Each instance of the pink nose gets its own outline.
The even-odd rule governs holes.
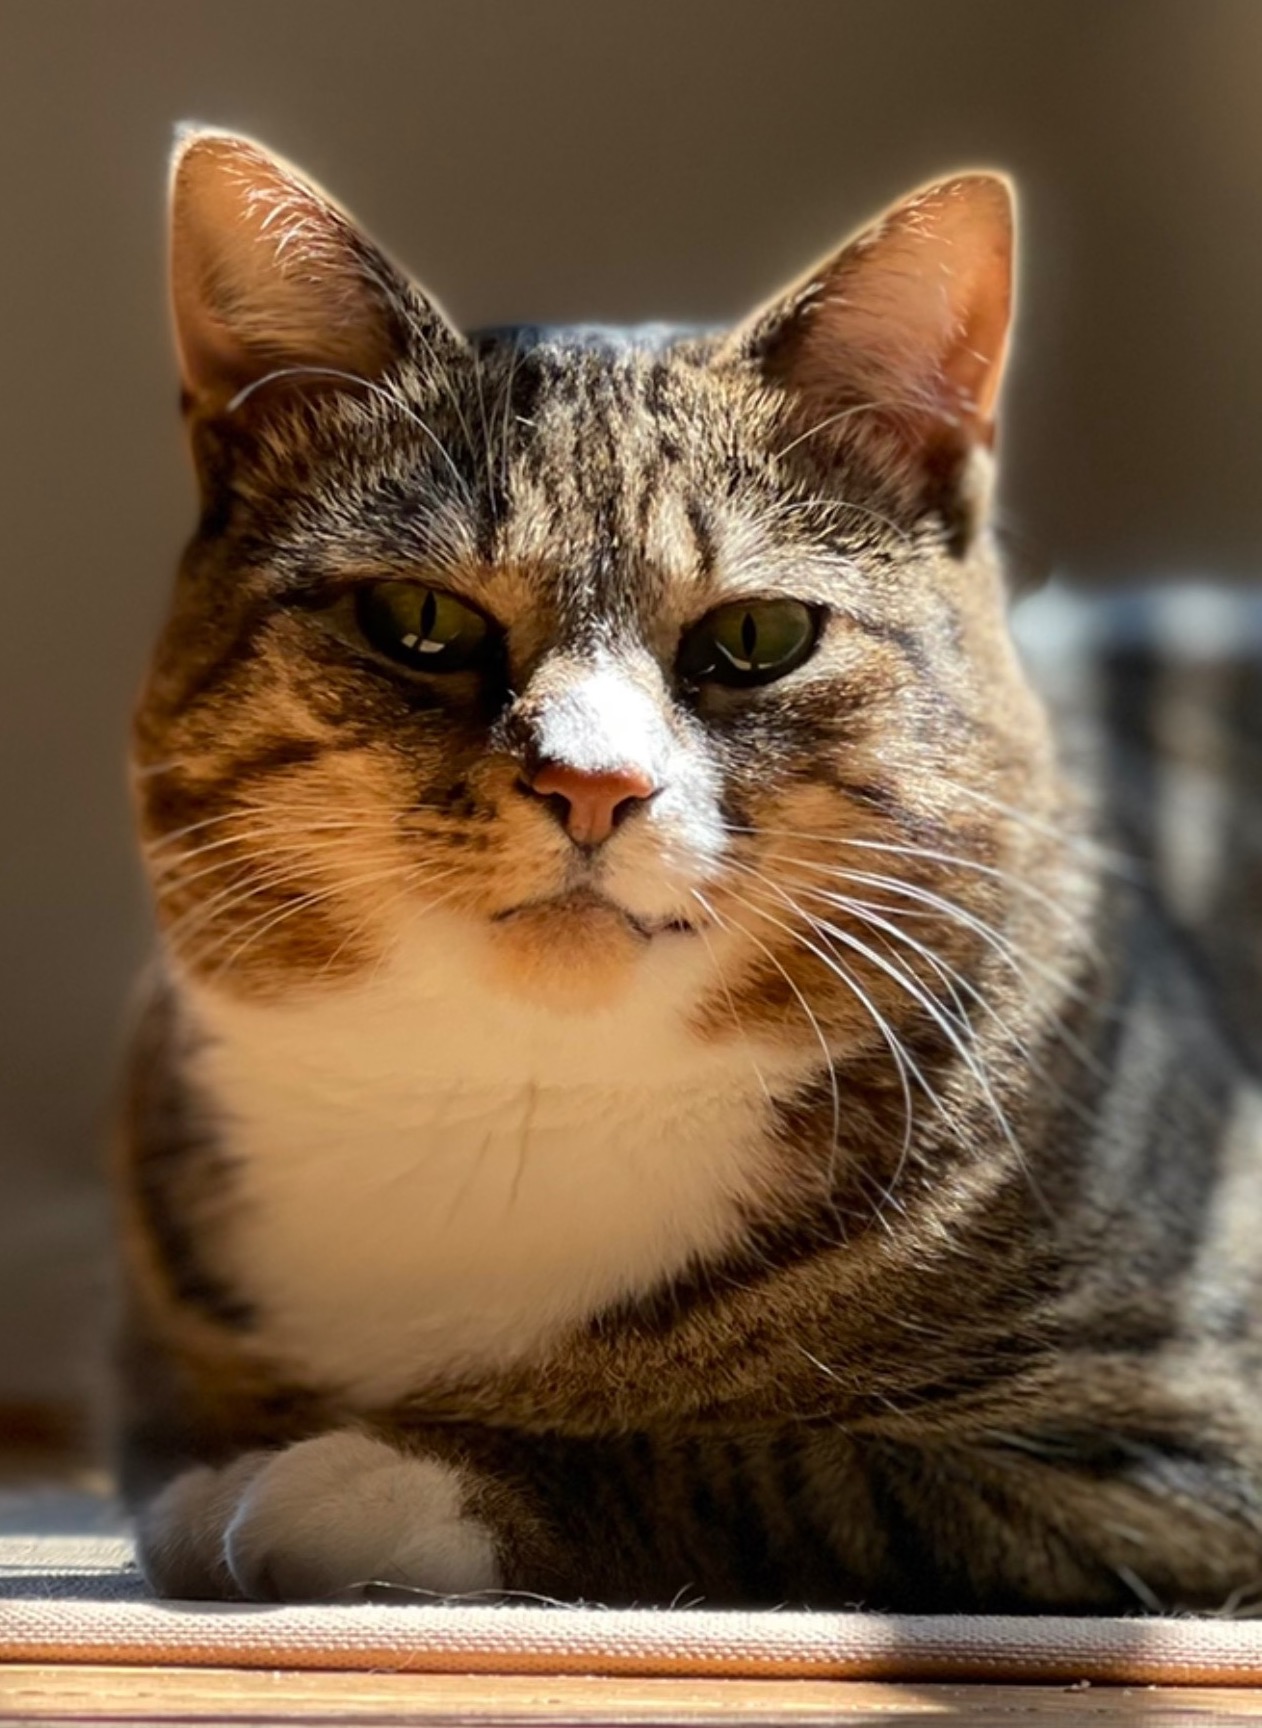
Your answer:
[[[588,773],[561,763],[553,762],[544,764],[529,780],[530,787],[541,797],[559,799],[564,809],[558,811],[571,838],[578,844],[595,845],[607,839],[617,825],[635,806],[651,797],[656,789],[650,778],[638,769],[625,768],[599,773]]]

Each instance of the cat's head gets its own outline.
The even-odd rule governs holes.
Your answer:
[[[562,1014],[617,1000],[642,968],[681,966],[694,1017],[715,1027],[750,1019],[803,1037],[805,1003],[830,1036],[875,1037],[865,1003],[895,1022],[914,1006],[890,970],[925,972],[899,931],[958,961],[974,938],[968,919],[997,920],[996,889],[1024,835],[995,812],[1029,798],[1047,769],[1041,722],[1010,653],[986,520],[994,415],[1010,321],[1012,222],[1010,188],[994,174],[961,174],[912,195],[739,327],[718,334],[523,330],[466,336],[320,191],[251,141],[206,131],[183,140],[174,166],[172,280],[184,396],[204,505],[136,723],[135,771],[142,831],[173,962],[215,989],[260,997],[351,988],[438,910],[488,984]]]

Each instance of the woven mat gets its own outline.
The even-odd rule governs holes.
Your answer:
[[[154,1603],[146,1599],[125,1535],[104,1503],[92,1496],[50,1492],[0,1497],[0,1661],[543,1675],[549,1674],[836,1679],[902,1682],[1073,1682],[1221,1686],[1262,1685],[1262,1625],[1213,1619],[1092,1619],[949,1616],[931,1617],[844,1613],[669,1611],[388,1602],[286,1607]]]

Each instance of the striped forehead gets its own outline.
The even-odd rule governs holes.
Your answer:
[[[651,616],[672,595],[707,578],[713,564],[712,507],[694,464],[685,463],[653,400],[660,386],[660,370],[637,357],[580,355],[538,391],[530,419],[513,441],[493,562],[507,568],[539,572],[560,615],[575,619],[600,617],[607,623]]]

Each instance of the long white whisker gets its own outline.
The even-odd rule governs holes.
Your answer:
[[[1037,958],[1019,951],[1012,942],[967,908],[918,884],[878,873],[854,870],[813,860],[784,857],[781,862],[853,884],[870,887],[910,900],[926,909],[922,916],[940,914],[974,933],[985,942],[1023,979],[1026,968],[1065,993],[1085,1001],[1086,995],[1075,982]],[[890,915],[909,915],[908,910],[886,906],[880,909]]]
[[[847,911],[867,927],[911,949],[932,968],[950,992],[962,1023],[969,1016],[958,994],[962,990],[993,1023],[1002,1035],[1022,1057],[1034,1074],[1058,1095],[1065,1104],[1085,1123],[1093,1126],[1095,1118],[1090,1111],[1085,1110],[1077,1098],[1049,1074],[1024,1037],[1013,1029],[981,990],[954,966],[902,927],[890,923],[865,902],[842,896],[822,895],[806,890],[814,898],[823,898]],[[1059,1035],[1069,1036],[1057,1020],[1054,1028]],[[1091,1058],[1097,1074],[1101,1071]]]
[[[857,417],[887,409],[898,410],[912,406],[908,402],[891,399],[858,402],[822,418],[775,453],[778,459],[783,459],[802,444],[832,426]]]
[[[836,976],[842,981],[864,1008],[889,1049],[894,1062],[903,1096],[905,1118],[903,1143],[896,1175],[900,1173],[911,1148],[914,1136],[914,1102],[911,1087],[912,1079],[949,1124],[951,1119],[936,1092],[895,1031],[867,992],[836,954],[825,953],[798,930],[739,895],[733,895],[739,902],[774,924],[814,955]],[[810,918],[773,882],[747,866],[739,866],[747,873],[754,875],[784,899],[796,914]]]
[[[291,918],[335,897],[384,880],[405,879],[408,873],[405,867],[396,863],[387,869],[367,873],[347,882],[340,882],[302,896],[278,910],[272,908],[234,928],[230,935],[237,936],[252,929],[253,934],[231,951],[215,970],[214,977],[219,977],[238,963],[245,952],[279,925]],[[230,937],[226,936],[196,957],[199,965],[223,946]]]
[[[982,1065],[961,1034],[960,1029],[942,1007],[905,968],[882,956],[854,935],[827,921],[814,918],[786,896],[799,916],[805,919],[811,927],[858,954],[889,977],[919,1005],[944,1035],[978,1088],[1040,1204],[1047,1205],[1035,1184],[1023,1150]]]
[[[221,921],[260,896],[296,880],[301,881],[304,872],[286,864],[255,873],[245,880],[231,883],[209,898],[199,900],[183,914],[164,928],[163,939],[169,946],[183,943],[206,925]],[[416,867],[397,858],[388,866],[392,870],[412,874],[419,883],[434,878],[416,874]],[[328,892],[351,891],[359,880],[359,876],[329,886]],[[445,877],[459,866],[453,866],[440,874]]]
[[[754,943],[786,982],[801,1007],[806,1018],[819,1043],[829,1078],[833,1112],[832,1146],[830,1172],[834,1172],[840,1152],[841,1100],[833,1057],[823,1030],[813,1010],[794,980],[770,948],[746,928],[738,926],[747,939]],[[713,906],[695,887],[690,891],[692,896],[721,929],[726,928],[725,922]]]
[[[238,865],[247,868],[255,861],[250,848],[264,848],[269,859],[324,853],[346,848],[349,832],[357,842],[365,837],[359,824],[342,824],[343,832],[336,836],[320,834],[304,837],[296,834],[292,828],[271,828],[253,827],[243,833],[206,843],[179,854],[154,861],[151,876],[156,892],[164,894],[207,875]],[[240,848],[244,855],[240,858],[229,855],[191,874],[187,874],[187,867],[208,855],[224,852],[234,847]]]
[[[507,380],[505,387],[500,432],[500,488],[506,492],[510,461],[510,430],[513,392],[520,353],[520,346],[515,342],[511,350]]]
[[[718,960],[704,925],[698,924],[696,930],[708,953],[723,993],[734,1028],[745,1044],[751,1067],[767,1102],[772,1102],[772,1095],[765,1078],[753,1055],[753,1047],[739,1014],[725,973]],[[693,896],[707,910],[703,897],[694,889]],[[708,916],[714,917],[713,909],[708,907]]]
[[[1139,879],[1142,874],[1142,862],[1085,834],[1069,834],[1025,811],[983,792],[979,788],[955,781],[939,772],[936,776],[942,784],[958,795],[969,798],[1002,816],[1070,850],[1081,852],[1100,868],[1128,879]]]
[[[1026,954],[984,922],[948,900],[884,876],[839,870],[829,872],[839,879],[878,886],[886,892],[904,894],[916,901],[924,901],[931,909],[923,917],[937,913],[960,924],[983,940],[1023,986],[1027,984],[1026,973],[1030,971],[1069,998],[1084,1003],[1092,1001],[1088,992],[1033,956]],[[1104,1074],[1093,1054],[1056,1014],[1051,1018],[1057,1035],[1069,1050],[1099,1078]],[[908,915],[904,908],[877,907],[831,891],[803,888],[811,897],[846,907],[860,906],[892,917]]]
[[[302,832],[321,831],[353,827],[358,831],[398,831],[399,823],[396,816],[384,817],[380,807],[364,809],[363,813],[339,804],[337,816],[328,816],[328,802],[295,803],[287,799],[283,805],[277,802],[236,801],[233,808],[141,842],[145,855],[150,858],[159,857],[180,841],[195,833],[233,821],[242,822],[253,815],[262,815],[272,819],[274,831],[281,832],[275,825],[279,816],[302,818]],[[296,822],[288,831],[299,832]],[[305,820],[309,815],[317,819],[309,822]],[[231,835],[225,844],[231,843]]]
[[[729,831],[733,833],[757,834],[767,841],[779,839],[802,839],[817,843],[825,842],[831,845],[881,853],[969,870],[1027,896],[1066,922],[1076,922],[1077,914],[1060,904],[1035,885],[997,866],[984,863],[977,859],[909,844],[837,835],[825,835],[815,832],[731,826]]]
[[[1025,1153],[995,1092],[985,1068],[951,1019],[929,993],[904,968],[884,959],[859,939],[829,922],[811,919],[814,926],[866,958],[898,983],[924,1010],[943,1033],[976,1084],[1025,1176],[1036,1199],[1051,1213],[1035,1183]]]
[[[443,441],[414,409],[398,396],[375,381],[358,374],[335,368],[308,365],[276,369],[250,382],[227,403],[226,413],[235,413],[256,391],[277,380],[294,377],[328,378],[361,387],[384,402],[422,431],[445,461],[460,491],[467,495],[467,483]]]

